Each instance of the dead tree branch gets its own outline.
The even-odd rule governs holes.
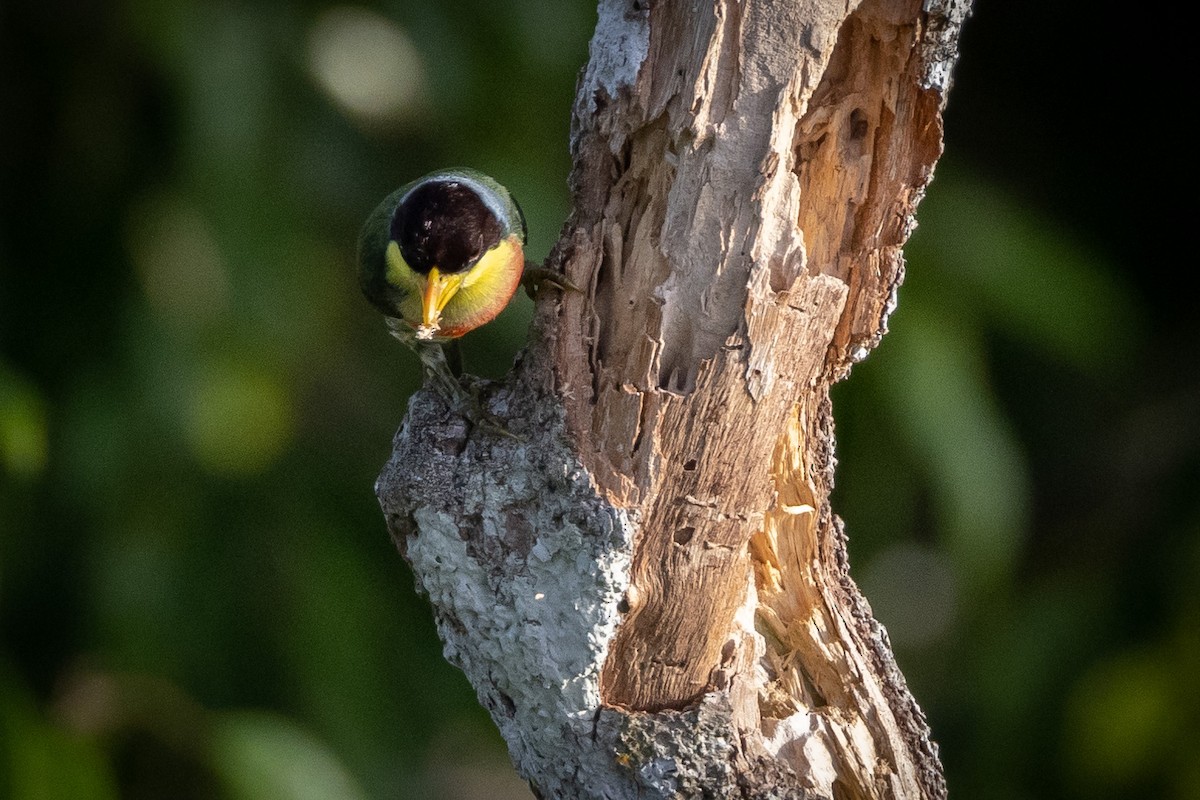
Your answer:
[[[946,794],[935,745],[894,661],[887,638],[849,575],[843,530],[829,503],[835,460],[829,391],[882,337],[905,269],[901,251],[942,146],[941,118],[966,0],[901,0],[684,3],[604,0],[574,109],[574,211],[550,260],[583,292],[542,293],[532,342],[504,383],[480,385],[490,410],[516,437],[471,427],[426,391],[415,396],[377,489],[392,532],[432,602],[448,658],[464,670],[505,737],[519,772],[545,797],[940,798]]]

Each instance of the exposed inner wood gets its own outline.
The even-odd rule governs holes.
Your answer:
[[[799,716],[828,728],[824,734],[844,763],[837,771],[845,797],[876,797],[880,786],[915,781],[913,755],[896,751],[905,730],[922,725],[894,669],[878,661],[879,633],[846,571],[844,542],[829,504],[834,448],[828,388],[880,340],[903,272],[902,245],[911,231],[916,204],[941,151],[941,90],[923,86],[920,50],[928,21],[917,0],[869,0],[830,12],[816,3],[713,2],[681,16],[661,2],[649,11],[650,48],[634,92],[580,99],[576,144],[576,209],[559,252],[569,278],[586,291],[565,295],[554,345],[558,387],[567,399],[568,423],[600,492],[639,521],[628,607],[601,676],[605,703],[638,712],[686,708],[707,691],[737,687],[739,724],[771,739]],[[807,755],[781,748],[780,755],[802,770]],[[757,636],[739,611],[752,609]]]

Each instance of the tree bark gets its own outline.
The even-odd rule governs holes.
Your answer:
[[[935,743],[896,666],[885,634],[849,575],[843,528],[829,505],[835,459],[829,388],[879,343],[903,276],[902,247],[942,146],[941,118],[966,0],[900,0],[684,3],[602,0],[588,64],[580,80],[572,133],[574,210],[549,261],[583,291],[540,296],[533,339],[505,381],[476,387],[512,436],[468,424],[428,389],[415,395],[376,489],[393,535],[431,601],[448,658],[464,670],[507,741],[517,769],[541,797],[939,798],[946,794]]]

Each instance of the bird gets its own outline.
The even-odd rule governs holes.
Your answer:
[[[369,215],[358,237],[358,279],[365,298],[384,315],[391,333],[415,351],[428,374],[450,400],[466,398],[458,378],[461,373],[457,339],[493,319],[507,306],[525,276],[527,228],[522,210],[510,192],[492,177],[473,169],[462,167],[434,171],[391,192]]]

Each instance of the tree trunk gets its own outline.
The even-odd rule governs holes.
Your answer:
[[[582,292],[542,292],[532,341],[504,383],[478,385],[489,410],[514,436],[467,424],[428,389],[415,395],[377,489],[393,535],[432,603],[448,658],[464,670],[508,743],[516,767],[542,797],[938,798],[946,794],[935,744],[897,668],[886,637],[848,573],[844,530],[828,504],[835,460],[829,388],[880,341],[903,274],[902,245],[914,226],[914,210],[941,151],[941,114],[967,0],[900,0],[684,3],[604,0],[579,89],[572,132],[574,210],[550,259]]]

